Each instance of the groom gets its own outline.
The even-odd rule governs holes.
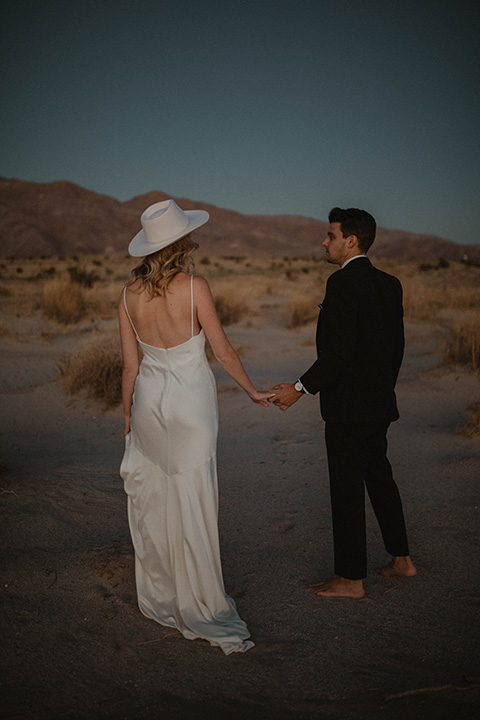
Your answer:
[[[325,435],[329,472],[336,577],[310,586],[310,590],[318,596],[360,598],[364,596],[363,579],[367,575],[365,512],[365,491],[366,487],[383,536],[385,547],[392,559],[388,565],[377,570],[382,576],[415,576],[416,570],[410,558],[401,500],[387,456],[387,432],[389,424],[399,418],[394,388],[402,361],[404,347],[402,287],[397,279],[373,267],[366,255],[375,238],[376,222],[365,210],[334,208],[329,215],[329,229],[323,244],[327,261],[342,268],[329,277],[317,327],[317,359],[295,384],[283,383],[274,388],[278,393],[270,400],[282,410],[287,410],[304,394],[320,394],[321,413],[325,422]]]

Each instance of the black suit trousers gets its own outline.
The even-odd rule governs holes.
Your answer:
[[[377,424],[351,423],[327,423],[325,427],[325,435],[329,469],[335,563],[335,573],[342,577],[355,580],[364,578],[367,573],[367,557],[365,511],[365,486],[367,491],[381,531],[387,552],[393,556],[409,556],[408,544],[401,499],[387,456],[387,432],[389,423]]]

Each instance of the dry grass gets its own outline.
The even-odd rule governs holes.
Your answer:
[[[120,292],[136,260],[124,256],[112,258],[81,257],[81,261],[50,258],[3,262],[1,271],[0,308],[1,313],[0,336],[17,341],[53,341],[59,336],[71,336],[72,341],[96,327],[101,332],[60,366],[60,379],[68,393],[82,393],[101,402],[105,408],[114,406],[121,400],[121,364],[115,319]],[[323,300],[327,277],[338,269],[322,261],[303,258],[257,259],[227,257],[209,259],[208,263],[197,262],[197,273],[205,276],[211,285],[221,320],[226,325],[237,323],[249,326],[253,317],[256,328],[272,322],[279,327],[299,328],[317,317],[317,304]],[[404,286],[405,321],[441,324],[446,331],[442,351],[445,363],[477,372],[480,368],[480,330],[473,313],[480,307],[480,267],[468,267],[460,263],[450,263],[449,267],[437,267],[426,272],[419,269],[418,263],[375,259],[374,264],[398,277]],[[480,401],[468,407],[468,418],[459,432],[468,438],[479,434]],[[77,300],[67,301],[67,293],[77,294]],[[41,316],[52,317],[53,323]]]
[[[75,394],[85,390],[87,397],[100,399],[103,403],[105,409],[116,406],[121,400],[122,365],[119,342],[117,333],[104,333],[100,336],[92,339],[75,354],[59,365],[59,379],[68,394]]]
[[[404,314],[405,320],[413,322],[435,322],[443,304],[443,294],[442,289],[426,283],[423,277],[405,278],[402,283],[404,295],[403,296]]]
[[[402,283],[404,292],[404,304],[405,320],[415,322],[436,322],[442,312],[447,311],[461,311],[474,309],[480,307],[480,272],[475,268],[471,268],[460,265],[453,265],[447,270],[441,270],[426,274],[418,271],[410,264],[386,269],[398,276]]]
[[[223,279],[212,283],[212,290],[215,301],[216,309],[221,322],[225,326],[234,324],[253,315],[251,303],[251,294],[244,277],[236,278],[227,280]]]
[[[445,364],[451,364],[465,366],[476,372],[480,369],[480,317],[476,314],[470,314],[454,320],[450,328],[450,332],[443,345],[443,353],[442,362]]]
[[[288,309],[288,328],[295,328],[304,326],[316,320],[318,316],[318,307],[311,295],[307,296],[300,296],[291,298]]]
[[[226,326],[234,324],[250,314],[248,305],[241,300],[225,293],[226,294],[217,294],[215,298],[215,304],[218,315],[222,325]]]
[[[30,341],[34,336],[52,340],[61,335],[72,335],[115,327],[116,310],[121,289],[136,261],[123,256],[109,258],[83,257],[79,260],[43,258],[3,261],[1,271],[2,281],[0,293],[0,335]],[[321,260],[310,258],[240,258],[232,257],[210,258],[208,263],[197,260],[197,273],[205,276],[210,284],[223,325],[242,324],[262,328],[266,323],[294,329],[315,320],[318,315],[316,305],[323,300],[327,278],[338,269]],[[480,367],[478,323],[472,317],[480,305],[480,268],[452,262],[446,268],[438,264],[427,272],[419,270],[419,263],[388,260],[373,260],[376,266],[399,277],[404,287],[405,321],[440,324],[448,332],[442,351],[446,362],[477,371]],[[84,286],[72,281],[72,275],[79,280],[85,279]]]
[[[43,290],[42,308],[45,315],[49,318],[61,324],[70,324],[78,322],[85,314],[86,306],[82,289],[78,284],[72,281],[70,277],[67,276],[52,280],[46,283]]]

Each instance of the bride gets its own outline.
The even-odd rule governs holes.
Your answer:
[[[132,272],[132,281],[124,288],[119,306],[119,322],[123,365],[122,384],[126,445],[120,471],[128,498],[128,517],[135,554],[135,573],[139,608],[144,615],[163,625],[176,628],[188,639],[204,638],[225,653],[244,652],[253,646],[246,624],[238,615],[234,600],[225,593],[221,565],[217,524],[218,504],[216,453],[218,418],[215,380],[205,355],[205,337],[209,341],[216,359],[254,402],[267,407],[267,401],[274,393],[256,390],[222,329],[207,280],[190,274],[193,266],[192,254],[198,246],[191,238],[191,232],[208,221],[209,215],[204,211],[182,211],[172,199],[149,206],[141,216],[142,229],[129,244],[130,255],[144,258]],[[139,365],[138,346],[144,355]]]

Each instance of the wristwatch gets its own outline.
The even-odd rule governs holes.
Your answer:
[[[294,385],[295,390],[304,394],[305,394],[305,389],[303,385],[299,379]]]

